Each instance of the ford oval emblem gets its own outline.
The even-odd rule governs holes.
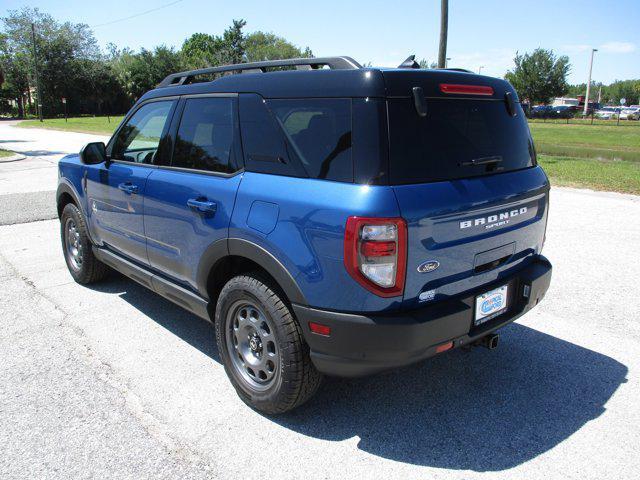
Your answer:
[[[418,272],[421,273],[428,273],[433,271],[437,269],[440,265],[438,261],[428,261],[421,263],[417,268]]]

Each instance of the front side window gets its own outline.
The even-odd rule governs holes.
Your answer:
[[[173,158],[172,166],[177,167],[221,173],[233,173],[239,169],[234,153],[235,120],[234,107],[234,98],[222,97],[187,98],[177,135]]]
[[[140,107],[118,132],[113,144],[111,155],[112,159],[148,164],[152,163],[155,156],[167,122],[174,101],[160,101],[149,103]]]
[[[347,182],[353,182],[353,165],[351,151],[352,142],[351,111],[351,99],[284,99],[282,100],[269,100],[268,104],[278,120],[288,140],[306,170],[309,177]]]

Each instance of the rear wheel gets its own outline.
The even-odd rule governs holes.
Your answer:
[[[83,284],[88,284],[99,281],[106,277],[109,271],[108,267],[97,259],[93,254],[91,241],[88,236],[85,223],[81,213],[75,205],[70,203],[64,207],[61,217],[61,241],[66,263],[70,273],[76,282]]]
[[[280,413],[293,409],[305,402],[318,390],[322,377],[311,362],[308,347],[304,341],[300,328],[276,287],[259,275],[243,275],[232,278],[221,291],[216,308],[216,337],[219,351],[227,374],[242,400],[255,409],[270,414]]]

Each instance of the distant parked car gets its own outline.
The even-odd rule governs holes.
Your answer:
[[[530,118],[544,118],[551,117],[552,107],[548,105],[538,105],[531,108],[530,113]]]
[[[578,108],[579,107],[567,105],[561,105],[557,106],[551,108],[551,116],[557,118],[572,118],[575,114]]]
[[[620,119],[623,120],[640,120],[640,107],[628,107],[630,108],[625,108],[621,110],[620,115]]]
[[[621,109],[614,107],[604,107],[595,112],[595,116],[602,119],[606,120],[615,119],[620,113]]]

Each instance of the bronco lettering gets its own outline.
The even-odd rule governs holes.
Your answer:
[[[460,223],[460,230],[474,226],[484,225],[486,230],[498,226],[507,224],[509,219],[516,216],[524,214],[527,212],[527,207],[521,207],[521,208],[499,213],[485,217],[480,217],[473,219],[462,221]]]

